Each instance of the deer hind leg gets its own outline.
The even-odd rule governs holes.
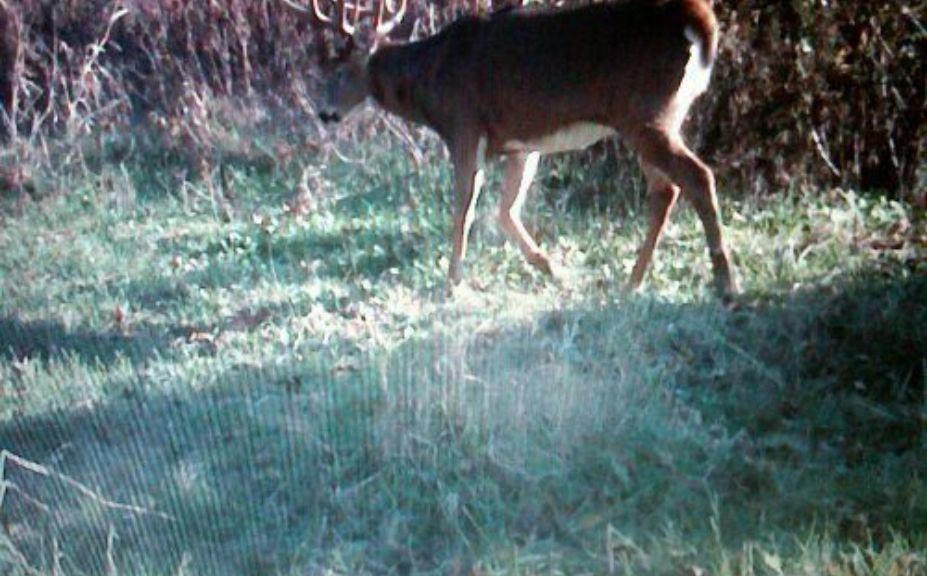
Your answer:
[[[701,221],[705,232],[714,275],[714,287],[719,296],[726,299],[738,291],[728,251],[723,241],[715,181],[712,171],[686,147],[679,136],[654,130],[638,140],[637,147],[644,161],[663,173],[672,182],[680,187],[683,195],[691,202]]]
[[[484,175],[481,165],[485,151],[485,139],[474,139],[475,145],[461,145],[452,151],[452,159],[454,167],[454,184],[455,210],[453,220],[452,252],[449,268],[449,279],[451,287],[458,285],[463,277],[462,263],[467,251],[469,233],[473,222],[475,205],[482,187]]]
[[[671,211],[679,195],[679,188],[671,182],[658,170],[641,159],[640,163],[647,182],[649,206],[649,222],[647,234],[632,272],[630,286],[632,290],[637,290],[641,285],[654,253],[659,242]]]
[[[537,244],[526,230],[521,219],[521,209],[528,190],[536,173],[540,156],[539,152],[533,152],[529,154],[513,154],[507,158],[502,188],[502,197],[498,217],[499,224],[502,229],[512,240],[516,242],[527,262],[545,274],[552,275],[553,271],[548,256]]]

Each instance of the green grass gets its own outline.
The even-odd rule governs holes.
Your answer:
[[[721,202],[745,293],[731,311],[708,293],[710,271],[700,227],[685,204],[678,209],[642,294],[622,290],[644,231],[638,191],[622,190],[584,208],[581,197],[597,178],[569,172],[568,163],[549,162],[525,210],[529,226],[566,272],[560,284],[539,277],[494,228],[495,192],[490,188],[481,204],[467,265],[468,284],[451,299],[443,292],[449,231],[448,166],[435,155],[417,173],[404,156],[379,141],[356,150],[360,164],[305,162],[306,171],[227,165],[223,184],[174,179],[170,162],[140,161],[65,180],[34,202],[4,201],[0,225],[0,447],[49,468],[47,477],[7,460],[2,479],[10,484],[0,507],[0,572],[14,574],[757,574],[927,574],[927,402],[927,275],[923,219],[909,206],[846,191]],[[312,198],[310,212],[296,215],[286,206],[302,182]],[[109,500],[146,509],[145,513],[104,505],[68,479]]]

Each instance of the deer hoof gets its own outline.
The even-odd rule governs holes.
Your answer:
[[[450,291],[455,287],[461,284],[463,277],[463,272],[461,263],[457,262],[451,264],[449,268],[448,277],[448,285]]]
[[[738,283],[732,274],[729,271],[727,274],[719,276],[715,278],[715,291],[718,297],[725,306],[729,306],[733,303],[734,299],[740,292]]]
[[[555,272],[548,256],[542,253],[538,253],[534,254],[528,255],[527,260],[533,267],[548,276],[553,277],[555,276]]]

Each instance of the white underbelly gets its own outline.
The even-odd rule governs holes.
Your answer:
[[[582,122],[569,125],[551,133],[535,139],[524,141],[513,140],[505,142],[503,147],[505,151],[512,152],[522,151],[527,152],[532,152],[536,151],[545,154],[583,149],[605,138],[616,134],[615,130],[610,127],[593,123]]]

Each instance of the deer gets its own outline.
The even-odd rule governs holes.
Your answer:
[[[318,114],[323,123],[337,122],[370,97],[383,109],[408,121],[429,127],[445,142],[453,167],[453,231],[448,273],[449,290],[461,282],[474,208],[484,182],[484,163],[499,156],[505,161],[498,220],[501,230],[516,243],[528,263],[549,276],[554,273],[550,257],[527,232],[520,211],[542,155],[582,149],[616,134],[636,153],[647,185],[649,225],[630,277],[630,289],[640,288],[678,196],[687,198],[703,225],[712,266],[714,290],[725,301],[738,292],[730,254],[724,242],[714,173],[686,144],[680,130],[695,99],[706,91],[718,52],[719,28],[710,0],[616,0],[564,9],[513,8],[486,15],[463,16],[428,38],[405,43],[392,42],[388,37],[405,15],[407,0],[380,0],[372,49],[365,53],[355,50],[354,40],[360,14],[375,11],[358,0],[337,3],[326,12],[316,0],[308,7],[283,0],[287,5],[329,26],[346,39],[327,82]]]

